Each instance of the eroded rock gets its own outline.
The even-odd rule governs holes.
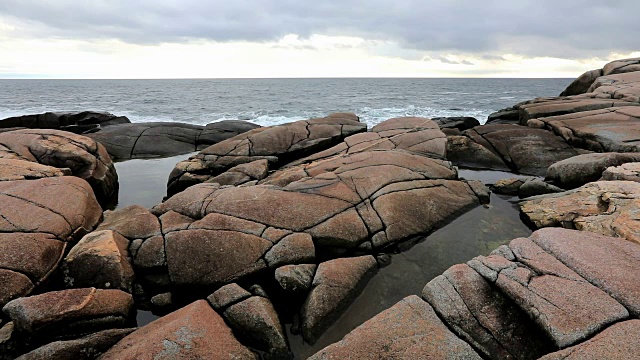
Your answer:
[[[585,154],[560,161],[550,166],[547,171],[546,180],[554,183],[563,188],[568,189],[576,188],[590,182],[600,179],[604,172],[607,168],[620,165],[631,162],[640,161],[640,153],[596,153],[592,154]]]

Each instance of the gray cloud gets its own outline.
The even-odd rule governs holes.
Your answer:
[[[512,53],[527,56],[550,56],[566,58],[605,56],[612,51],[629,52],[639,49],[635,35],[640,28],[637,16],[640,11],[640,3],[636,0],[620,0],[613,2],[586,0],[557,1],[543,0],[498,1],[458,0],[438,1],[416,0],[327,0],[316,2],[285,0],[214,0],[210,1],[188,0],[122,0],[100,1],[52,0],[1,0],[0,5],[0,17],[28,27],[22,36],[55,37],[83,39],[114,38],[127,42],[146,44],[165,42],[180,42],[192,39],[205,39],[217,41],[270,41],[291,33],[305,37],[314,34],[358,36],[370,39],[395,41],[405,48],[430,52],[473,53],[486,59],[496,59],[500,53]]]

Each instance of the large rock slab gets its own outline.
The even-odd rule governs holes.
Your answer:
[[[76,177],[57,177],[36,180],[0,182],[0,262],[0,276],[2,285],[0,289],[0,306],[17,297],[28,295],[36,287],[46,281],[57,268],[68,246],[67,242],[75,242],[93,229],[102,217],[102,212],[88,183]]]
[[[17,127],[35,129],[59,129],[76,133],[82,133],[95,130],[101,126],[106,126],[130,123],[129,118],[122,116],[118,116],[105,112],[84,111],[82,112],[50,112],[6,118],[0,121],[0,128],[13,128]]]
[[[422,293],[423,297],[456,334],[480,351],[489,358],[496,359],[535,359],[555,349],[529,317],[501,292],[497,291],[480,275],[464,263],[450,268],[441,275],[435,278],[426,285]]]
[[[549,354],[541,358],[541,360],[569,360],[598,359],[636,359],[640,353],[640,342],[637,341],[640,336],[640,320],[631,320],[615,324],[598,334],[591,339],[585,342],[563,350]]]
[[[607,168],[602,174],[602,180],[610,180],[608,181],[616,180],[629,181],[640,182],[640,162],[633,163],[627,163],[620,166]]]
[[[339,317],[342,313],[360,293],[371,278],[377,273],[378,267],[376,260],[372,255],[353,258],[341,258],[321,263],[318,267],[314,277],[311,290],[301,310],[302,334],[306,341],[314,343],[333,321]]]
[[[477,127],[466,131],[463,134],[499,156],[510,169],[519,173],[530,175],[544,176],[548,167],[555,162],[578,155],[580,154],[561,138],[545,130],[506,124],[496,124]]]
[[[640,152],[640,115],[640,106],[617,106],[611,108],[571,113],[559,116],[552,116],[536,119],[571,144],[575,146],[599,152]],[[625,105],[631,105],[635,103],[621,101]]]
[[[587,71],[573,81],[559,96],[563,97],[564,96],[578,95],[586,93],[597,78],[603,75],[602,69],[597,69],[595,70]]]
[[[255,129],[206,148],[198,154],[185,161],[178,163],[170,175],[167,188],[168,195],[172,195],[192,185],[206,181],[237,165],[264,159],[276,167],[308,155],[314,152],[328,148],[343,140],[347,136],[366,130],[366,124],[360,123],[354,114],[333,114],[323,118],[301,121],[270,127]]]
[[[488,257],[478,257],[467,263],[496,286],[509,297],[535,321],[560,348],[570,346],[596,333],[608,325],[629,317],[629,311],[602,290],[594,286],[529,239],[519,238],[510,242],[509,247],[515,257],[514,262],[498,255],[492,255]]]
[[[454,165],[465,168],[494,170],[501,171],[511,171],[511,169],[505,164],[500,155],[479,144],[467,136],[448,136],[447,140],[447,160],[451,161]]]
[[[248,131],[260,127],[252,123],[241,121],[228,120],[214,123],[204,126],[173,122],[156,122],[115,125],[101,128],[96,132],[86,135],[103,144],[110,155],[115,159],[166,157],[193,152]]]
[[[562,229],[549,228],[536,231],[530,238],[535,243],[585,279],[606,292],[629,310],[630,313],[636,317],[640,315],[640,275],[636,269],[640,263],[640,246],[618,238],[613,238],[591,233]]]
[[[256,359],[255,355],[234,337],[231,330],[220,316],[204,300],[200,300],[161,318],[137,330],[119,342],[100,358],[104,360],[116,359],[120,360],[173,359]]]
[[[78,360],[91,360],[99,358],[99,356],[110,348],[123,338],[136,329],[112,329],[102,331],[88,335],[78,339],[52,342],[20,356],[15,360],[39,360],[43,359],[52,360],[67,360],[71,359]]]
[[[118,187],[118,177],[110,157],[103,146],[92,139],[79,135],[57,130],[30,130],[26,129],[0,133],[0,158],[6,159],[23,160],[63,169],[69,169],[72,175],[86,180],[91,186],[96,196],[101,203],[106,204],[109,199],[116,194]]]
[[[440,320],[430,305],[416,296],[410,296],[366,322],[348,334],[339,342],[329,346],[310,357],[309,360],[332,359],[379,359],[383,358],[396,359],[482,359],[467,343],[454,335]]]
[[[518,106],[519,114],[519,123],[522,125],[531,125],[536,124],[536,120],[546,122],[546,118],[551,117],[561,117],[566,115],[568,117],[580,116],[578,113],[594,111],[606,111],[618,109],[623,107],[636,106],[637,104],[622,100],[606,98],[605,99],[591,98],[584,94],[579,98],[574,97],[554,98],[539,98]]]
[[[625,181],[598,181],[564,193],[544,195],[527,199],[519,204],[521,211],[536,227],[561,227],[588,231],[608,236],[620,237],[640,244],[640,224],[637,220],[640,215],[640,183]]]
[[[626,163],[640,161],[640,153],[594,153],[592,154],[583,154],[557,162],[550,166],[547,170],[545,179],[563,188],[568,189],[576,188],[590,182],[596,181],[602,177],[604,171],[608,168],[614,166],[618,166]]]
[[[35,337],[52,339],[59,338],[71,338],[75,335],[79,335],[111,328],[125,327],[133,309],[133,300],[130,294],[117,290],[103,290],[92,288],[84,288],[50,292],[35,296],[20,298],[9,302],[2,310],[13,322],[16,330],[20,333]]]

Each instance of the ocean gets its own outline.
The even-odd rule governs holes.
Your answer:
[[[497,110],[511,106],[521,101],[543,96],[557,96],[573,79],[498,79],[404,78],[341,78],[337,79],[194,79],[172,80],[0,80],[0,118],[51,111],[81,111],[86,110],[105,111],[128,117],[132,122],[175,121],[202,125],[225,119],[247,120],[265,126],[322,116],[334,112],[355,112],[369,127],[392,117],[405,116],[437,117],[452,116],[472,116],[484,123],[488,115]]]

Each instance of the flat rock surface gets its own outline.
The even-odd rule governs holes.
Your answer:
[[[0,181],[33,179],[71,175],[71,169],[62,169],[25,160],[0,158]]]
[[[547,355],[541,358],[541,360],[569,360],[600,359],[637,359],[640,353],[640,342],[637,341],[640,336],[640,320],[629,320],[611,326],[589,340],[577,345]]]
[[[110,155],[115,159],[166,157],[193,152],[242,133],[260,127],[255,124],[243,121],[228,120],[214,123],[204,126],[172,122],[157,122],[122,124],[103,127],[96,132],[85,135],[103,144]]]
[[[563,227],[593,232],[608,236],[620,237],[636,243],[640,243],[640,224],[637,220],[640,212],[640,183],[625,181],[597,181],[568,192],[540,196],[527,199],[519,204],[522,212],[537,227]]]
[[[610,167],[640,161],[640,153],[595,153],[591,154],[584,154],[560,161],[551,165],[547,170],[546,176],[546,180],[566,189],[576,188],[590,182],[596,181],[602,177],[605,170]]]
[[[102,360],[119,359],[117,360],[175,359],[256,359],[255,355],[248,349],[237,341],[231,330],[220,316],[204,300],[200,300],[161,318],[137,330],[119,342],[102,356]]]
[[[640,182],[640,162],[635,162],[633,163],[628,163],[615,167],[610,167],[605,170],[602,174],[602,180],[616,180],[629,181]]]
[[[466,343],[455,336],[440,320],[430,305],[416,296],[410,296],[366,322],[345,336],[341,341],[327,347],[309,358],[313,360],[326,359],[379,359],[383,358],[396,359],[482,359],[479,355]]]
[[[178,163],[170,175],[168,185],[168,194],[172,195],[192,185],[206,181],[224,172],[234,166],[263,159],[276,166],[301,158],[311,153],[328,148],[341,141],[346,137],[359,132],[366,131],[366,124],[360,122],[355,114],[340,113],[321,118],[301,121],[275,126],[255,129],[208,147],[189,159]]]

